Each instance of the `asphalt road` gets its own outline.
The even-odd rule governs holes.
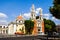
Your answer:
[[[59,38],[52,38],[48,37],[49,38],[47,39],[48,38],[44,36],[42,35],[37,36],[29,35],[0,35],[0,40],[46,40],[50,39],[48,40],[54,40],[52,39],[57,40],[57,39],[60,40],[60,38],[58,39]]]

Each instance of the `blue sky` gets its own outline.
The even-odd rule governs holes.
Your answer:
[[[20,16],[20,13],[24,15],[22,16],[29,15],[32,4],[36,5],[35,6],[35,10],[36,9],[42,8],[43,10],[44,18],[47,18],[53,20],[56,24],[60,24],[60,20],[59,20],[54,17],[53,18],[49,11],[49,7],[54,5],[52,4],[53,2],[53,0],[0,0],[0,24],[6,23],[5,24],[9,22],[14,21],[19,14]],[[26,17],[26,19],[27,19],[27,18]]]

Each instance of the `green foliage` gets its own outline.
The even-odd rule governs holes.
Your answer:
[[[54,5],[53,6],[49,8],[50,13],[55,17],[58,19],[60,19],[60,0],[54,0],[53,3]]]
[[[47,30],[51,30],[52,26],[51,28],[51,25],[46,24],[45,26]]]
[[[54,22],[53,21],[44,19],[44,20],[45,32],[52,32],[56,31],[56,26]]]
[[[25,24],[26,34],[31,34],[34,26],[34,22],[30,20],[25,20]]]

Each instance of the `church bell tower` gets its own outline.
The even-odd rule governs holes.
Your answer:
[[[42,9],[40,9],[39,14],[40,12],[39,19],[37,19],[37,23],[38,35],[44,35],[44,23],[42,15]]]
[[[35,9],[34,4],[32,4],[31,13],[31,20],[35,20],[36,18]]]

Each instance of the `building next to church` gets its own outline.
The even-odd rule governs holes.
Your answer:
[[[39,13],[39,17],[40,18],[36,19],[36,14],[34,5],[32,5],[31,10],[31,18],[30,16],[31,19],[34,23],[34,27],[32,33],[32,35],[44,35],[44,21],[42,15],[43,17],[42,13],[42,9],[40,9]],[[12,22],[8,24],[8,29],[7,27],[8,31],[7,34],[11,35],[16,34],[25,34],[26,33],[25,29],[25,25],[24,24],[25,20],[23,16],[21,15],[20,15],[16,17],[15,21],[12,21]]]
[[[8,34],[8,27],[5,25],[0,25],[0,34]]]
[[[56,29],[59,34],[60,32],[60,25],[56,25]]]

